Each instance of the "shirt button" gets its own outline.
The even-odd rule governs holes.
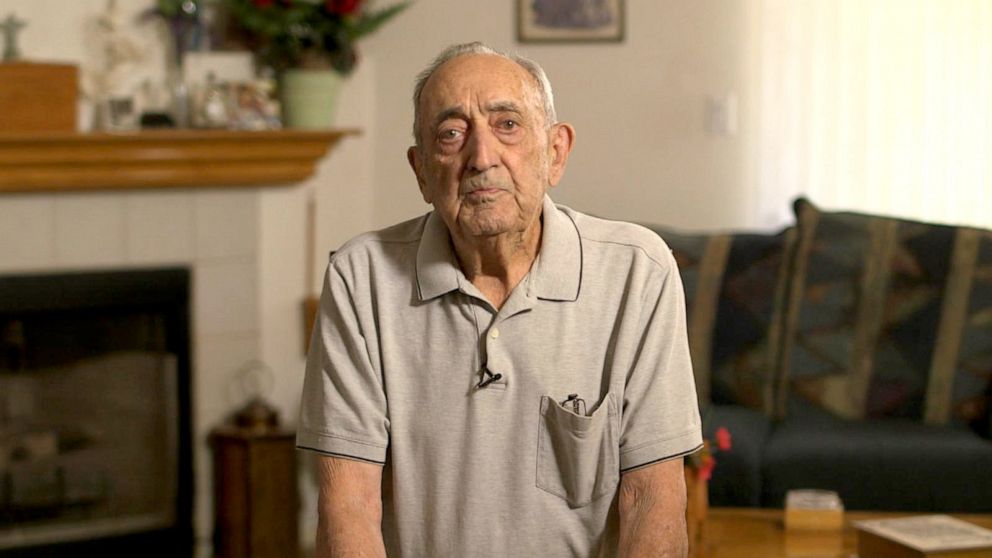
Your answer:
[[[497,327],[493,327],[490,331],[490,337],[493,339],[497,339],[500,335],[500,331]]]

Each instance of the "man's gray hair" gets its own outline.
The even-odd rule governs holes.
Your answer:
[[[541,66],[533,61],[524,57],[499,51],[480,42],[474,42],[449,46],[444,50],[417,76],[413,95],[414,113],[413,133],[416,144],[420,145],[420,101],[423,90],[427,82],[436,70],[445,63],[459,56],[481,54],[498,56],[514,62],[523,68],[536,80],[545,118],[545,128],[549,129],[557,121],[552,88],[545,72]]]

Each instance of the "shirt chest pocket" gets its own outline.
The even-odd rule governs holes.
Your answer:
[[[590,416],[581,416],[565,408],[549,397],[542,396],[538,437],[536,484],[540,489],[565,499],[571,508],[584,506],[604,495],[615,492],[619,479],[619,460],[617,407],[611,394],[602,403]]]

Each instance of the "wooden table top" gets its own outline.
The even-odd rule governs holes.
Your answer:
[[[704,524],[701,541],[691,554],[692,558],[856,558],[857,534],[852,522],[860,520],[913,515],[927,515],[922,513],[869,512],[845,512],[844,527],[841,532],[786,532],[783,525],[783,510],[748,508],[711,508]],[[948,514],[987,528],[992,528],[992,515]]]

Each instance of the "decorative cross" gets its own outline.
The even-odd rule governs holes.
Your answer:
[[[18,19],[12,12],[0,24],[0,32],[4,37],[4,47],[2,57],[2,61],[7,61],[14,60],[20,57],[20,53],[17,47],[17,34],[22,28],[26,26],[26,21]]]

